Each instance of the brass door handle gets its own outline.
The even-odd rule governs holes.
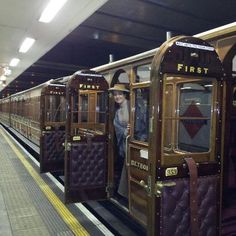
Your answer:
[[[163,187],[172,187],[176,185],[176,183],[172,181],[173,182],[167,182],[163,183],[162,181],[157,181],[156,184],[156,192],[155,190],[157,197],[161,197],[161,195]]]
[[[141,180],[139,183],[145,190],[148,194],[150,194],[150,190],[151,190],[150,186],[147,184],[146,184],[144,180]]]
[[[148,185],[146,184],[144,180],[142,180],[139,182],[142,187],[143,187],[147,190],[148,189]]]
[[[126,166],[129,166],[130,164],[130,159],[128,149],[128,144],[130,136],[131,135],[128,135],[125,140],[125,158]]]

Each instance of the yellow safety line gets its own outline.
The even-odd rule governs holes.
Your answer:
[[[1,133],[12,149],[21,161],[25,167],[34,179],[44,193],[48,199],[65,222],[76,236],[79,235],[89,235],[89,234],[85,229],[78,221],[70,212],[67,208],[56,195],[49,187],[41,177],[35,170],[31,165],[25,158],[11,141],[1,129]]]

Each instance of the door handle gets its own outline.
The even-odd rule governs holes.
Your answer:
[[[144,180],[142,180],[138,183],[140,183],[140,185],[146,189],[148,189],[148,185],[146,184]]]
[[[155,194],[156,192],[157,197],[161,197],[161,195],[163,187],[171,187],[176,186],[176,183],[172,181],[173,182],[165,182],[165,183],[161,181],[157,181],[156,184],[156,189]]]
[[[65,151],[71,151],[71,143],[66,141],[62,143],[62,147],[63,146]]]
[[[131,135],[128,135],[125,140],[125,156],[126,166],[129,166],[130,162],[129,157],[128,147],[128,143],[130,136]]]
[[[148,194],[150,194],[151,188],[152,187],[148,184],[146,184],[144,180],[142,180],[139,182],[140,186],[141,186],[145,189]]]

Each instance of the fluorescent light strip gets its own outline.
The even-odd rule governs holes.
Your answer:
[[[9,66],[13,67],[17,66],[20,60],[21,59],[16,58],[12,58],[10,62]]]
[[[3,81],[1,82],[6,81],[6,76],[5,75],[1,75],[0,77],[0,81]]]
[[[20,47],[19,52],[24,53],[25,53],[31,48],[35,41],[35,39],[27,37],[23,42]]]
[[[39,20],[40,22],[49,23],[56,15],[62,7],[66,2],[68,0],[50,0],[49,4],[46,7],[42,13]]]

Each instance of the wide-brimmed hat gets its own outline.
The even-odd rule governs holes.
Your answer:
[[[128,92],[130,91],[126,88],[125,84],[115,84],[114,86],[109,89],[109,91],[112,91],[110,92],[115,91],[119,91]]]

